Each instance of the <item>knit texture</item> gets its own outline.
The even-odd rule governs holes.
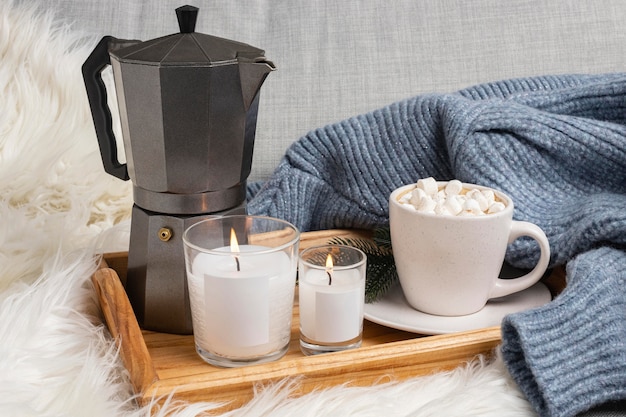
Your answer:
[[[502,323],[503,341],[502,354],[510,370],[522,385],[533,388],[525,390],[529,400],[542,416],[569,416],[607,401],[623,399],[626,391],[626,294],[623,290],[626,284],[626,256],[615,249],[606,247],[581,254],[568,264],[567,273],[569,277],[568,288],[552,302],[541,308],[508,316]],[[566,354],[559,350],[567,350]],[[564,322],[572,323],[566,326]]]
[[[425,177],[447,180],[454,178],[499,189],[512,197],[515,203],[514,219],[534,222],[546,232],[552,250],[551,265],[564,264],[581,254],[568,270],[568,290],[546,308],[509,317],[503,324],[504,357],[511,373],[541,415],[568,417],[610,399],[626,399],[626,367],[615,364],[624,364],[626,332],[624,326],[617,326],[616,314],[626,311],[623,286],[626,238],[626,74],[550,76],[511,80],[475,86],[452,94],[421,95],[313,131],[292,144],[273,175],[248,203],[248,212],[284,218],[303,231],[332,228],[373,228],[388,225],[388,197],[393,189]],[[506,259],[517,267],[532,267],[538,258],[538,248],[532,239],[519,239],[509,246]],[[609,246],[623,248],[597,252],[595,248]],[[596,383],[585,385],[582,381],[588,378]],[[611,318],[606,317],[609,306]],[[561,367],[555,364],[574,364]]]

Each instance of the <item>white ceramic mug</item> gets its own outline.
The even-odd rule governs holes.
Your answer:
[[[389,204],[390,228],[393,253],[402,290],[409,304],[414,308],[425,313],[446,316],[457,316],[475,313],[484,307],[489,299],[505,296],[525,289],[533,285],[542,277],[548,266],[550,255],[549,241],[543,231],[532,223],[513,220],[513,200],[497,190],[493,190],[498,200],[505,204],[505,209],[497,213],[468,217],[423,213],[399,201],[402,196],[415,188],[415,183],[398,188],[390,195]],[[503,279],[499,277],[508,244],[522,236],[529,236],[538,242],[541,252],[537,265],[527,274],[515,279]],[[463,184],[463,188],[485,190],[486,187],[470,184]],[[440,189],[448,182],[437,182]]]

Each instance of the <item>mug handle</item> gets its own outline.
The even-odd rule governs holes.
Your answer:
[[[512,279],[504,279],[498,278],[490,294],[489,298],[495,298],[505,296],[528,288],[538,282],[548,268],[550,256],[550,249],[549,242],[543,230],[534,224],[522,221],[513,221],[511,225],[511,229],[508,242],[510,244],[518,238],[524,236],[528,236],[536,240],[540,248],[540,257],[536,266],[528,273],[520,277]]]

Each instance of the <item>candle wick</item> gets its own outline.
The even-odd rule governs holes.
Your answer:
[[[327,270],[326,273],[327,271],[328,279],[328,285],[331,285],[332,283],[332,277],[331,272]]]
[[[240,270],[240,262],[238,256],[234,256],[236,263],[236,268],[239,273]]]

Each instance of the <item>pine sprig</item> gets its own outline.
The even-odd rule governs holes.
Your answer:
[[[386,294],[390,287],[397,279],[397,275],[391,247],[390,233],[388,228],[382,228],[374,230],[372,239],[335,237],[328,242],[331,244],[340,244],[354,247],[363,251],[367,256],[365,299],[366,303],[371,303],[376,301]]]

